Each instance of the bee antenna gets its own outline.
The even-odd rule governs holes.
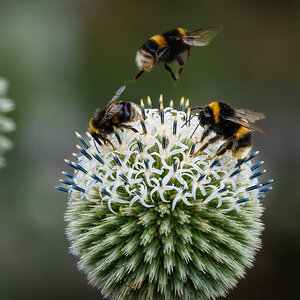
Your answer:
[[[181,128],[185,126],[193,117],[198,116],[199,115],[194,115],[188,119],[181,127]]]
[[[198,107],[191,108],[191,111],[198,109],[203,109],[203,107],[197,106]]]
[[[192,138],[192,137],[197,129],[199,127],[200,123],[198,123],[192,134],[190,138]]]

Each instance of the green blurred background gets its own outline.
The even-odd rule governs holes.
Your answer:
[[[264,111],[268,118],[258,124],[267,132],[267,137],[256,135],[254,139],[254,150],[261,149],[260,158],[264,160],[268,173],[266,178],[275,178],[274,189],[264,200],[266,210],[263,217],[266,227],[263,236],[263,249],[259,252],[254,266],[229,294],[227,299],[296,299],[298,294],[300,241],[300,199],[298,183],[299,165],[299,102],[300,0],[290,1],[140,1],[86,1],[72,0],[32,1],[0,0],[0,75],[10,80],[9,97],[16,101],[17,109],[11,114],[18,126],[17,131],[9,136],[14,141],[14,149],[5,155],[9,165],[0,171],[1,200],[0,205],[1,262],[0,299],[101,299],[97,290],[89,286],[84,274],[76,270],[76,258],[68,253],[68,243],[65,238],[63,217],[66,206],[66,195],[53,189],[66,167],[63,158],[71,158],[77,142],[74,130],[84,133],[90,117],[98,106],[103,107],[124,80],[133,78],[137,71],[134,59],[136,51],[149,36],[180,26],[192,30],[203,26],[224,24],[223,32],[207,47],[194,48],[176,89],[170,76],[161,65],[128,86],[123,98],[138,103],[141,97],[149,95],[156,104],[160,93],[178,102],[181,96],[190,97],[192,105],[209,103],[213,100],[228,102],[236,106]]]

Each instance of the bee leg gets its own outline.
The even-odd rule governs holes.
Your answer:
[[[144,73],[144,69],[140,71],[139,71],[134,78],[135,79],[129,80],[128,80],[125,82],[131,83],[135,81]]]
[[[108,143],[112,146],[113,150],[116,150],[115,146],[113,145],[111,141],[107,138],[105,140],[106,145]]]
[[[187,60],[189,60],[191,52],[192,47],[189,47],[187,51]]]
[[[221,146],[221,150],[220,148],[213,157],[209,158],[209,160],[211,160],[218,156],[222,156],[225,152],[232,149],[233,148],[234,140],[227,140],[223,146]]]
[[[135,128],[129,125],[122,125],[123,128],[129,129],[136,133],[140,132]]]
[[[208,140],[198,151],[193,154],[194,155],[198,154],[200,152],[204,151],[209,145],[214,143],[218,141],[219,139],[219,135],[218,137],[217,135],[213,137]]]
[[[216,154],[216,156],[220,156],[224,154],[227,151],[232,149],[234,144],[234,140],[227,140],[224,146],[224,147],[221,148]]]
[[[169,72],[170,72],[172,77],[175,82],[177,81],[177,79],[175,75],[169,65],[167,65],[166,61],[164,64],[165,69]]]
[[[152,65],[154,68],[154,66],[157,62],[158,61],[159,61],[166,52],[168,49],[168,47],[166,47],[162,50],[161,50],[159,54],[157,53],[156,52],[156,57]]]
[[[206,129],[203,133],[201,138],[200,141],[196,142],[198,143],[202,143],[205,138],[207,137],[210,132],[210,130]],[[190,138],[192,138],[192,137],[199,126],[201,124],[199,123],[194,130]],[[196,153],[198,153],[197,151]]]
[[[184,67],[184,62],[181,56],[177,56],[177,59],[180,67],[177,75],[176,83],[177,85],[178,80],[179,80]]]
[[[202,143],[207,136],[208,136],[210,132],[211,131],[207,129],[205,130],[204,131],[200,140],[199,143]]]

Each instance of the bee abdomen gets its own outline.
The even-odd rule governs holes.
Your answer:
[[[252,143],[251,140],[252,136],[250,131],[244,127],[240,127],[247,130],[247,134],[246,131],[245,131],[243,135],[239,135],[239,138],[236,134],[237,139],[233,150],[232,149],[233,157],[234,157],[238,159],[241,159],[245,157],[250,151],[252,147]]]
[[[154,41],[155,43],[158,47],[159,48],[163,48],[168,46],[168,44],[164,36],[159,34],[160,35],[155,35],[150,38],[149,41],[150,42],[153,44]]]
[[[248,132],[244,134],[239,136],[237,134],[236,137],[237,137],[236,142],[237,147],[246,147],[251,145],[251,140],[252,136],[250,131],[248,130],[247,130]]]
[[[236,135],[237,139],[242,139],[246,138],[247,140],[247,137],[249,134],[251,139],[251,134],[250,130],[243,126],[240,126],[236,132]],[[247,123],[248,123],[246,119],[240,119],[243,121]]]
[[[130,103],[130,117],[129,121],[131,122],[139,120],[141,116],[141,112],[139,107],[135,104],[134,103]]]
[[[157,37],[155,36],[154,36],[144,43],[140,49],[140,50],[144,50],[142,52],[145,57],[150,58],[154,56],[156,56],[155,55],[161,47],[160,46],[158,43],[159,39],[156,40],[152,38]]]
[[[132,122],[138,120],[140,116],[140,111],[139,107],[135,104],[134,103],[126,102],[127,103],[123,103],[123,105],[122,109],[118,112],[117,116],[118,120],[119,121],[115,123],[121,123]]]

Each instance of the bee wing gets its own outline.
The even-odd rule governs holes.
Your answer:
[[[210,26],[204,28],[192,31],[187,33],[187,35],[182,37],[183,38],[183,42],[191,46],[204,46],[208,45],[215,36],[222,30],[223,26]]]
[[[236,113],[237,113],[238,117],[247,119],[249,121],[253,123],[257,120],[264,119],[266,117],[263,113],[256,111],[244,109],[235,109]]]
[[[115,94],[112,98],[107,105],[107,106],[109,105],[118,99],[121,94],[123,93],[126,88],[126,85],[125,84],[123,85],[117,90]]]
[[[107,110],[106,108],[105,113],[101,120],[99,121],[98,126],[100,127],[108,121],[112,119],[118,112],[122,106],[122,104],[116,103],[112,103],[107,105]]]
[[[261,129],[240,119],[240,118],[232,116],[233,117],[228,116],[226,117],[224,117],[224,119],[240,125],[250,130],[250,131],[254,131],[265,135],[264,131]]]

